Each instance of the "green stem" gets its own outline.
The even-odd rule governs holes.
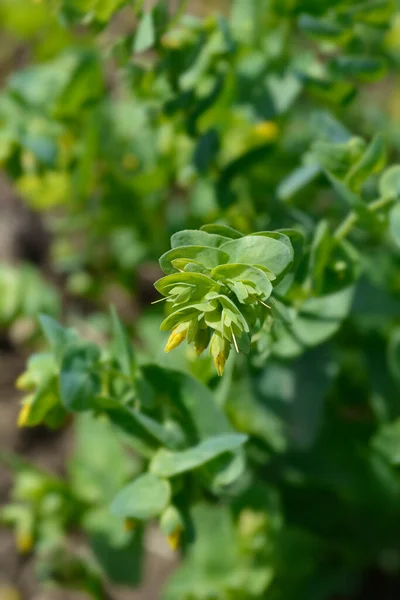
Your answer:
[[[338,227],[334,233],[333,238],[338,242],[346,238],[353,228],[359,219],[360,215],[354,211],[351,211],[343,221]],[[367,209],[371,214],[377,212],[381,209],[388,207],[395,199],[391,196],[381,198],[374,201],[367,206]]]
[[[181,0],[177,9],[170,22],[169,27],[172,27],[176,25],[180,20],[184,14],[188,6],[189,2],[189,0]]]

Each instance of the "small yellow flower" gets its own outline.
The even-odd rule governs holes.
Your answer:
[[[214,362],[218,375],[221,376],[223,375],[226,361],[226,358],[223,353],[219,352],[217,356],[214,357]]]
[[[185,339],[187,334],[187,329],[183,330],[179,330],[179,326],[172,331],[172,332],[165,347],[165,352],[167,353],[169,352],[180,345]]]
[[[32,536],[31,533],[25,532],[21,532],[17,534],[16,539],[16,543],[17,549],[20,554],[27,554],[32,550],[34,541]]]
[[[256,124],[253,130],[256,136],[264,141],[273,141],[277,138],[279,129],[276,123],[272,121],[264,121]]]
[[[173,551],[175,551],[179,548],[180,544],[181,536],[181,530],[182,529],[178,528],[177,529],[167,536],[167,538],[169,545]]]
[[[22,406],[19,413],[17,422],[17,426],[21,428],[22,427],[26,427],[28,423],[31,407],[32,406],[30,402],[25,402]]]
[[[200,329],[196,335],[194,341],[194,348],[197,355],[198,356],[200,356],[207,347],[209,345],[210,339],[210,333],[209,329]]]
[[[203,347],[195,344],[194,348],[197,356],[200,356],[204,351],[206,347]]]

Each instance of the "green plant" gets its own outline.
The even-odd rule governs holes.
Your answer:
[[[148,13],[139,2],[49,1],[78,46],[45,53],[46,61],[12,74],[0,98],[2,162],[28,204],[42,213],[53,233],[53,269],[67,273],[69,291],[104,305],[110,283],[126,290],[139,302],[140,314],[126,318],[126,328],[113,308],[103,344],[89,341],[78,331],[43,315],[40,322],[49,348],[32,355],[17,385],[25,392],[19,426],[63,427],[73,417],[77,444],[64,479],[55,478],[9,456],[4,457],[15,473],[15,487],[9,504],[0,513],[1,520],[15,528],[21,549],[36,552],[39,577],[107,599],[107,581],[132,585],[139,583],[146,529],[155,523],[183,560],[162,594],[166,600],[331,600],[339,595],[356,599],[371,571],[390,583],[398,576],[400,555],[399,400],[400,370],[400,198],[399,127],[385,96],[397,97],[399,7],[390,0],[347,1],[235,0],[229,17],[219,14],[200,19],[186,14],[185,4],[173,15],[161,1]],[[156,289],[162,296],[150,310],[140,297],[140,268],[162,255]],[[120,12],[133,22],[128,32],[113,33],[107,22]],[[83,549],[72,544],[76,528],[84,533]]]

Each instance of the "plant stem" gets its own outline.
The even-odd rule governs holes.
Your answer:
[[[170,22],[170,27],[176,25],[184,14],[188,6],[189,0],[180,0],[179,6],[178,7]]]
[[[342,240],[347,237],[350,232],[359,219],[360,215],[354,211],[351,211],[339,226],[336,230],[333,235],[334,239],[338,242]],[[373,213],[378,212],[380,209],[385,208],[394,202],[395,198],[391,196],[380,198],[370,203],[367,207],[368,212]]]

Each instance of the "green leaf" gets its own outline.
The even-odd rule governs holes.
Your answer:
[[[97,347],[93,345],[79,345],[77,344],[68,346],[62,358],[60,378],[60,395],[63,406],[68,410],[74,412],[86,411],[95,407],[96,396],[100,393],[101,386],[100,377],[96,370],[99,358],[99,351]]]
[[[390,167],[385,171],[380,179],[379,186],[379,191],[381,196],[386,197],[396,197],[400,200],[400,165],[395,165]]]
[[[143,369],[146,380],[152,385],[158,398],[167,398],[175,407],[178,413],[182,428],[192,444],[196,444],[200,440],[223,433],[233,432],[232,427],[224,413],[217,404],[211,390],[205,385],[188,375],[169,369],[154,365],[146,365]]]
[[[278,78],[275,74],[268,75],[266,79],[267,88],[272,98],[275,110],[278,115],[286,113],[293,105],[302,90],[302,85],[298,77],[294,76],[292,73],[288,73]]]
[[[389,423],[381,427],[372,439],[372,444],[373,448],[381,453],[392,465],[400,465],[400,419],[398,419],[392,423]]]
[[[131,377],[134,375],[136,368],[136,360],[134,354],[133,347],[128,338],[127,333],[116,311],[115,307],[111,307],[111,319],[113,338],[113,355],[117,361],[122,371],[126,376]]]
[[[253,267],[249,265],[237,264],[230,263],[232,264],[222,265],[217,267],[211,272],[211,276],[216,279],[220,279],[223,281],[230,279],[242,281],[248,281],[254,283],[256,287],[262,292],[264,300],[266,299],[272,294],[272,285],[269,279],[265,273],[256,267]]]
[[[360,159],[350,170],[346,178],[346,183],[354,190],[358,190],[363,183],[367,178],[383,169],[386,163],[387,157],[387,153],[386,144],[384,138],[381,134],[377,134],[369,145]]]
[[[223,244],[230,240],[230,237],[228,237],[214,233],[208,233],[203,230],[182,230],[172,235],[171,240],[171,248],[174,249],[179,247],[196,246],[219,248]]]
[[[69,344],[77,340],[77,335],[73,330],[64,328],[54,319],[46,315],[40,315],[39,319],[41,327],[51,349],[54,353],[57,360],[60,360],[64,351]]]
[[[298,73],[307,90],[313,93],[316,97],[321,99],[326,102],[344,105],[354,97],[356,91],[351,83],[344,81],[339,81],[325,77],[317,77],[304,73]]]
[[[275,147],[275,142],[270,142],[252,148],[237,158],[228,163],[221,173],[216,186],[218,201],[221,208],[226,209],[236,202],[237,196],[233,189],[233,183],[236,177],[243,176],[252,168],[259,163],[262,163],[273,151]]]
[[[391,236],[398,247],[400,247],[400,203],[398,203],[391,209],[389,219]]]
[[[354,289],[350,287],[333,294],[316,298],[311,298],[303,303],[297,317],[290,323],[280,322],[275,323],[276,329],[275,333],[276,337],[272,350],[274,355],[287,358],[297,356],[307,349],[322,343],[334,334],[339,328],[350,311]],[[275,306],[279,305],[275,300]]]
[[[394,0],[370,0],[366,2],[356,4],[348,9],[348,15],[356,21],[377,27],[382,26],[387,26],[396,10],[396,4]]]
[[[310,164],[295,169],[292,173],[282,180],[277,189],[277,193],[279,198],[284,201],[291,198],[305,187],[315,180],[317,176],[321,173],[321,168],[319,164]]]
[[[151,472],[140,476],[131,483],[122,489],[111,504],[111,512],[116,515],[123,518],[130,518],[142,520],[146,520],[154,518],[158,516],[166,509],[170,502],[171,498],[171,488],[168,481],[160,478]]]
[[[345,29],[336,22],[325,19],[316,18],[308,14],[303,14],[299,19],[298,23],[300,28],[311,37],[318,40],[329,41],[338,43],[342,43],[348,40],[352,34],[350,29]]]
[[[387,68],[386,62],[379,58],[368,57],[363,55],[359,56],[337,56],[330,62],[329,67],[332,73],[337,76],[344,77],[357,77],[360,81],[367,82],[372,82],[380,79],[385,75]]]
[[[193,157],[193,161],[199,173],[206,174],[216,159],[220,146],[220,141],[218,132],[213,128],[202,134],[198,141]]]
[[[180,271],[172,265],[172,261],[179,259],[185,259],[189,262],[192,262],[200,265],[206,269],[211,269],[219,265],[228,262],[230,256],[225,252],[218,248],[207,247],[203,246],[184,246],[170,250],[162,255],[159,262],[162,269],[166,274],[171,274]]]
[[[248,372],[242,371],[239,377],[232,382],[230,392],[228,395],[225,409],[232,423],[237,431],[250,435],[264,442],[277,453],[282,452],[286,449],[286,444],[284,424],[283,420],[279,419],[270,408],[257,400],[254,391],[254,384]]]
[[[155,42],[155,29],[153,15],[152,11],[147,11],[144,15],[141,20],[136,32],[133,49],[135,53],[139,53],[143,52],[152,48]]]
[[[293,250],[287,237],[287,243],[282,241],[283,237],[279,239],[275,239],[274,235],[267,232],[262,234],[248,236],[228,242],[220,248],[229,255],[230,262],[246,264],[265,267],[276,275],[281,274],[291,263],[293,259]]]
[[[309,269],[309,274],[312,279],[313,288],[317,294],[322,290],[324,281],[324,274],[331,254],[333,242],[328,222],[325,220],[321,220],[315,228],[310,254]]]
[[[392,333],[389,340],[388,351],[388,365],[391,373],[400,385],[400,328],[396,328]]]
[[[97,418],[88,412],[77,416],[74,422],[74,447],[72,456],[68,464],[68,471],[73,491],[80,499],[91,503],[95,502],[97,506],[107,506],[118,492],[127,480],[133,476],[138,466],[137,461],[125,450],[123,442],[116,429],[106,417]]]
[[[235,434],[223,434],[209,438],[205,440],[196,446],[180,452],[172,452],[162,449],[158,451],[152,460],[150,466],[151,472],[162,477],[171,477],[197,468],[212,460],[222,454],[236,450],[244,444],[247,440],[247,435]]]
[[[121,518],[111,515],[108,507],[91,512],[90,517],[85,524],[85,529],[88,533],[91,548],[102,571],[108,580],[119,585],[139,587],[143,576],[144,551],[143,544],[143,529],[139,524],[134,533],[124,530],[121,524]]]
[[[164,446],[168,448],[175,449],[181,447],[184,440],[183,432],[177,427],[173,428],[168,428],[162,423],[160,423],[147,415],[137,410],[132,410],[132,413],[140,425],[155,439]]]
[[[290,240],[291,245],[293,249],[293,268],[295,269],[302,259],[304,250],[305,240],[303,233],[297,229],[280,229],[277,233],[283,234],[285,236]]]
[[[211,234],[215,234],[231,239],[238,239],[244,236],[243,234],[230,226],[217,224],[209,224],[201,226],[200,230]]]
[[[47,415],[58,405],[59,401],[56,390],[55,382],[47,382],[41,385],[35,392],[32,399],[29,403],[30,407],[28,416],[23,426],[30,427],[37,426],[45,421]]]

